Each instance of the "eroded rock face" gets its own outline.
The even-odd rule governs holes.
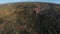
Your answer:
[[[6,4],[4,7],[3,4],[1,8],[2,8],[0,11],[1,11],[0,14],[1,18],[0,16],[0,34],[60,34],[60,13],[59,15],[60,11],[59,13],[60,6],[59,8],[60,5],[47,3],[14,3],[10,4]],[[3,10],[3,8],[4,8],[4,9]],[[10,13],[10,11],[11,11],[11,12]],[[1,14],[1,12],[2,12],[2,13]],[[1,17],[1,15],[2,15],[2,16]]]

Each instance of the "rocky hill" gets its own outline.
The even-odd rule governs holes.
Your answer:
[[[59,4],[49,3],[35,2],[20,2],[16,3],[10,3],[4,4],[0,4],[0,34],[60,34],[60,5]]]

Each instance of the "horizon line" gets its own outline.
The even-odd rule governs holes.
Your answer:
[[[50,2],[42,2],[38,1],[38,2],[43,3],[51,3],[56,4],[60,4],[60,3]],[[0,3],[0,4],[4,4],[13,3],[18,3],[16,2],[3,2],[5,3]],[[35,1],[21,1],[22,3],[25,2],[37,2]],[[20,1],[19,0],[19,2],[20,2]]]

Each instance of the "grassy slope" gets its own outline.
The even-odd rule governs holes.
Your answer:
[[[3,4],[3,5],[0,5],[0,18],[4,20],[1,20],[1,22],[3,21],[2,25],[4,26],[2,27],[3,29],[2,29],[3,31],[8,31],[9,34],[9,31],[12,31],[13,28],[13,33],[15,31],[16,32],[16,31],[19,31],[23,29],[25,29],[26,30],[27,29],[27,31],[30,31],[30,28],[32,31],[31,34],[35,33],[37,30],[40,30],[40,32],[43,32],[44,33],[45,32],[46,34],[48,34],[48,33],[53,33],[53,32],[56,33],[58,32],[55,30],[56,32],[54,32],[54,30],[53,29],[55,29],[55,28],[59,29],[59,26],[55,24],[55,21],[52,21],[52,20],[57,20],[55,19],[55,16],[53,16],[53,14],[52,15],[54,19],[51,20],[48,20],[52,18],[51,15],[48,15],[48,16],[44,14],[47,14],[48,13],[48,14],[52,12],[49,12],[50,10],[48,10],[48,9],[50,6],[49,5],[50,5],[50,3],[11,3],[11,4]],[[41,9],[44,9],[44,11],[41,12],[41,13],[37,14],[34,12],[33,8],[35,8],[36,5],[40,5],[41,6]],[[54,10],[55,10],[56,14],[60,15],[60,5],[57,4],[53,4],[51,6],[54,6]],[[58,27],[55,27],[55,25],[58,26]],[[1,30],[1,27],[0,27],[0,30]],[[42,29],[45,28],[45,30]],[[51,11],[54,12],[52,10]],[[40,22],[40,20],[42,21]],[[56,22],[57,24],[58,22]],[[48,24],[46,24],[47,22]],[[47,28],[48,30],[46,30]],[[46,12],[43,12],[46,11]],[[49,29],[52,29],[52,30]],[[48,17],[48,16],[50,16]],[[45,18],[43,19],[43,18]],[[48,22],[48,21],[50,21]],[[15,27],[15,26],[17,26]],[[54,26],[54,28],[53,27]],[[50,27],[52,27],[50,28]],[[40,29],[40,28],[42,28]],[[47,31],[49,31],[47,32]],[[51,32],[51,31],[53,31]],[[52,8],[53,8],[53,7]],[[42,13],[42,14],[41,14]],[[55,13],[54,13],[55,14]],[[4,21],[5,20],[5,21]],[[41,23],[41,24],[40,24]],[[54,24],[53,24],[54,23]],[[51,25],[52,24],[52,25]],[[55,24],[55,25],[54,25]],[[51,26],[50,25],[51,25]],[[49,27],[48,26],[49,26]],[[39,28],[38,27],[39,27]],[[38,29],[37,28],[38,28]],[[10,33],[11,33],[11,32]]]

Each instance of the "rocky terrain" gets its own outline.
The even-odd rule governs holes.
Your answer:
[[[0,4],[0,34],[60,34],[60,5],[59,4],[49,3],[35,2],[19,2],[15,3],[10,3],[4,4]]]

